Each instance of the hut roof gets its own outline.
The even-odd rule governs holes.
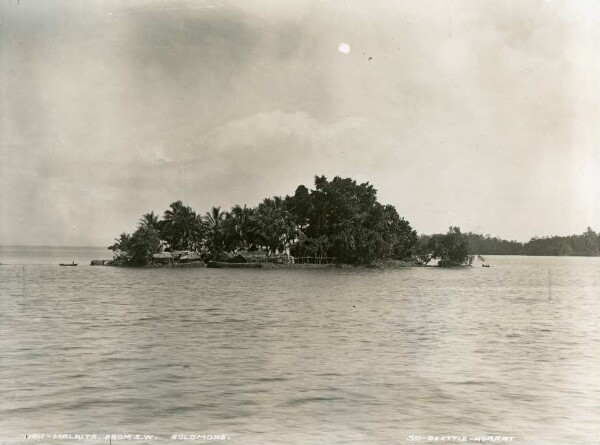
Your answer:
[[[200,254],[199,254],[196,252],[185,252],[187,253],[181,255],[179,258],[180,261],[191,261],[200,260],[201,258]]]
[[[163,252],[161,253],[156,253],[152,255],[154,259],[171,259],[173,256],[171,252]]]

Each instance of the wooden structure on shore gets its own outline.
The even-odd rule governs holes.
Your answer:
[[[335,257],[319,256],[310,256],[296,257],[286,254],[268,255],[264,252],[260,251],[240,251],[226,261],[229,263],[238,264],[263,263],[286,264],[333,264],[337,261]]]
[[[304,257],[294,257],[294,263],[297,264],[335,264],[336,260],[336,257],[318,256],[308,256]]]

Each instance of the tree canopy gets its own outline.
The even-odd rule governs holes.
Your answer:
[[[315,190],[310,192],[303,186],[298,187],[294,196],[285,198],[288,202],[288,208],[293,209],[294,224],[301,237],[293,246],[292,252],[298,256],[322,255],[336,258],[338,262],[362,264],[385,259],[404,259],[410,257],[418,235],[406,220],[400,217],[393,206],[380,204],[377,200],[376,191],[373,186],[368,183],[359,184],[350,178],[335,177],[331,182],[325,176],[315,177]]]

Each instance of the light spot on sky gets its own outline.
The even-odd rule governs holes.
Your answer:
[[[338,51],[343,54],[349,54],[350,52],[350,45],[347,43],[343,42],[341,43],[340,43],[338,47]]]

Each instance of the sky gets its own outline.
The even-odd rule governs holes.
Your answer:
[[[176,199],[203,213],[213,206],[255,205],[267,196],[292,194],[299,183],[312,186],[314,175],[351,177],[375,185],[381,203],[394,205],[419,233],[443,232],[452,224],[467,230],[526,242],[532,236],[580,234],[588,225],[600,230],[600,88],[600,2],[593,0],[438,0],[386,1],[362,0],[132,1],[0,0],[0,245],[108,245],[123,231],[133,231],[141,215],[152,210],[161,214]]]

